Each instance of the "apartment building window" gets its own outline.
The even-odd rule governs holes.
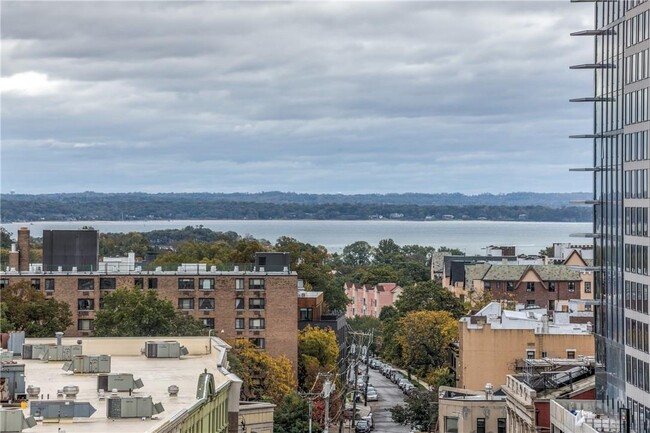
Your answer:
[[[215,300],[212,298],[199,298],[199,310],[214,310],[215,308]]]
[[[497,421],[497,433],[506,433],[506,418],[498,418]]]
[[[0,289],[3,289],[9,286],[9,280],[7,279],[0,279]]]
[[[235,289],[238,290],[244,290],[244,279],[242,278],[237,278],[235,281]]]
[[[215,282],[214,278],[199,278],[199,286],[200,290],[214,290],[215,286]]]
[[[94,290],[94,279],[90,278],[91,279],[85,278],[82,278],[78,279],[78,290],[85,291],[90,291]]]
[[[491,282],[489,281],[485,281],[484,284],[484,290],[491,290]]]
[[[148,278],[148,289],[157,289],[158,287],[158,278],[156,278],[150,277],[152,278]]]
[[[215,327],[215,319],[213,318],[203,318],[201,319],[204,326],[205,327],[210,329],[214,329]]]
[[[477,424],[476,433],[486,433],[485,424],[485,418],[477,418],[476,422]]]
[[[444,421],[445,427],[445,433],[458,433],[458,418],[456,417],[445,417]]]
[[[527,292],[534,292],[535,290],[535,283],[533,282],[527,282],[527,284],[526,288]]]
[[[313,319],[313,309],[311,308],[300,308],[299,313],[299,320],[303,320],[312,321]]]
[[[104,299],[105,298],[101,297],[99,299],[99,308],[100,310],[104,308]]]
[[[194,290],[194,279],[192,278],[179,278],[178,281],[178,289],[181,290]]]
[[[574,281],[570,281],[569,283],[568,281],[568,291],[571,292],[575,292],[575,287],[576,283]]]
[[[265,349],[265,339],[263,338],[250,338],[249,341],[255,346],[260,349]]]
[[[556,282],[553,281],[548,283],[548,291],[551,292],[555,292],[556,290]]]
[[[54,291],[55,289],[55,279],[50,278],[46,278],[45,281],[45,291]]]
[[[584,285],[584,292],[587,293],[591,293],[592,289],[591,288],[591,282],[585,282]]]
[[[35,290],[40,290],[41,288],[41,280],[39,279],[31,279],[31,288]]]
[[[178,308],[184,310],[189,310],[194,309],[194,299],[192,298],[179,298],[178,301]]]
[[[94,310],[94,299],[86,298],[80,298],[82,299],[78,299],[78,311],[90,311]]]
[[[526,350],[526,358],[529,359],[535,359],[536,351],[534,350]]]
[[[100,290],[112,290],[116,289],[116,279],[114,278],[100,278]]]
[[[249,289],[252,290],[264,290],[265,288],[265,280],[263,279],[250,279],[249,282]]]
[[[243,318],[236,318],[235,321],[235,329],[238,330],[244,330],[245,328],[245,319]]]
[[[548,310],[553,311],[555,311],[555,300],[549,300],[548,303]]]
[[[499,290],[501,289],[501,285],[500,282],[497,281],[495,284],[496,289]]]
[[[536,301],[533,299],[530,299],[526,300],[526,306],[528,307],[532,307],[536,306]]]
[[[249,309],[264,309],[265,307],[265,299],[263,298],[250,298],[249,301]]]
[[[92,331],[94,328],[92,319],[78,319],[77,324],[77,329],[80,331]]]
[[[514,291],[514,282],[509,281],[506,283],[507,287],[507,291]]]
[[[135,289],[139,290],[143,290],[144,286],[144,282],[143,278],[134,278],[134,285]]]
[[[265,319],[263,318],[253,318],[249,319],[249,329],[254,330],[258,330],[265,329]]]
[[[576,351],[574,350],[568,350],[566,351],[567,359],[575,359],[576,355]]]
[[[237,297],[239,298],[235,298],[235,309],[238,310],[243,310],[245,307],[244,298],[242,297]]]

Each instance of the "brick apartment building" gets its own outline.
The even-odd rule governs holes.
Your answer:
[[[367,284],[357,284],[346,281],[344,288],[346,295],[350,301],[347,307],[346,318],[353,318],[357,316],[368,317],[378,317],[383,307],[393,305],[404,290],[395,283],[380,283],[374,286]]]
[[[15,251],[10,258],[10,264],[18,264],[0,272],[0,288],[23,281],[28,281],[35,289],[43,291],[46,296],[69,304],[72,314],[73,325],[65,331],[68,336],[92,336],[94,315],[102,307],[103,297],[122,287],[156,291],[160,298],[169,300],[181,311],[200,320],[222,339],[246,338],[273,356],[285,355],[297,366],[298,300],[298,276],[286,266],[273,264],[276,258],[285,253],[258,253],[255,266],[248,266],[245,271],[233,266],[229,271],[217,270],[204,264],[184,264],[171,271],[164,271],[159,268],[153,271],[145,271],[133,266],[110,266],[99,262],[95,271],[81,271],[76,268],[43,271],[42,266],[23,264],[21,251]],[[29,248],[23,237],[29,237],[29,231],[20,229],[18,242],[21,250]]]

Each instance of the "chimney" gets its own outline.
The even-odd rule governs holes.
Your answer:
[[[21,272],[25,272],[29,271],[30,239],[30,230],[26,227],[21,227],[18,231],[17,237],[18,243],[18,270]]]
[[[16,244],[12,243],[8,258],[8,265],[10,269],[18,270],[19,266],[19,254],[16,248]]]

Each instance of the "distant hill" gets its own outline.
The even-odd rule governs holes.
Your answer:
[[[104,193],[86,192],[78,193],[30,195],[18,194],[0,194],[0,216],[3,222],[47,220],[111,220],[184,219],[320,219],[351,220],[386,218],[411,220],[462,219],[555,221],[591,221],[591,208],[584,206],[570,206],[570,200],[585,200],[591,197],[590,193],[520,193],[467,195],[458,193],[440,194],[407,193],[401,194],[305,194],[280,192],[242,193],[162,193],[158,194],[136,193]]]

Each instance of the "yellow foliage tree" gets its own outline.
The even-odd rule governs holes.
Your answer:
[[[299,378],[301,386],[308,390],[314,383],[319,372],[329,372],[336,373],[336,368],[339,355],[338,345],[334,331],[328,328],[326,329],[308,326],[299,332],[298,344],[299,356]]]
[[[241,399],[245,401],[254,400],[266,400],[278,404],[289,394],[296,389],[297,384],[291,362],[284,356],[273,358],[267,353],[261,350],[245,339],[238,339],[231,343],[232,349],[229,354],[230,369],[242,379]]]
[[[403,364],[420,377],[432,380],[438,375],[430,373],[445,366],[447,358],[447,351],[450,344],[458,338],[458,322],[448,311],[415,311],[407,314],[398,321],[398,329],[395,339],[399,346]]]

